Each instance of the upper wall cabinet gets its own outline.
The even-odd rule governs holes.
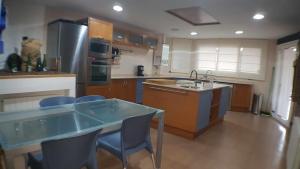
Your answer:
[[[138,46],[142,46],[143,44],[143,36],[139,34],[131,33],[129,33],[128,40],[128,41],[131,45]]]
[[[89,33],[89,37],[105,39],[105,40],[112,41],[113,39],[113,24],[109,22],[104,21],[92,18],[88,18]]]
[[[150,37],[145,37],[143,43],[145,45],[151,48],[156,48],[156,47],[158,44],[158,39]]]
[[[126,38],[126,33],[124,31],[120,30],[114,29],[113,34],[113,41],[116,42],[125,43],[125,41],[127,37]]]
[[[132,47],[145,48],[157,48],[158,44],[158,37],[152,36],[151,37],[146,35],[142,32],[134,32],[130,30],[127,30],[119,28],[114,27],[113,34],[113,44],[119,45],[123,45]]]

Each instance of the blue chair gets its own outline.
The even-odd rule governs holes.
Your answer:
[[[136,152],[146,149],[151,155],[152,161],[155,169],[155,165],[154,154],[151,142],[150,133],[150,124],[153,117],[155,113],[151,113],[151,114],[129,118],[124,120],[122,124],[121,130],[117,132],[107,133],[99,137],[97,143],[97,147],[101,149],[101,148],[106,150],[116,156],[121,160],[123,164],[123,168],[126,169],[128,165],[127,156]]]
[[[92,101],[103,100],[106,98],[104,96],[94,95],[90,95],[88,96],[84,96],[77,98],[75,102],[78,103],[87,102]]]
[[[45,107],[54,106],[66,104],[71,104],[75,102],[75,98],[74,97],[62,96],[56,96],[58,97],[53,97],[42,99],[39,103],[40,107]]]
[[[46,141],[41,143],[42,154],[35,155],[28,153],[28,165],[32,169],[80,169],[85,166],[88,169],[98,169],[96,154],[96,142],[97,136],[100,132],[100,130],[96,130],[98,131],[93,132],[83,135],[75,137],[56,140]]]

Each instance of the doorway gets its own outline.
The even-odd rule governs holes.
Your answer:
[[[294,69],[293,65],[297,55],[297,46],[298,40],[297,42],[293,42],[286,44],[285,44],[278,46],[276,62],[275,67],[274,82],[273,86],[272,107],[272,113],[273,117],[274,117],[285,125],[289,126],[291,118],[292,103],[291,98],[293,83]]]

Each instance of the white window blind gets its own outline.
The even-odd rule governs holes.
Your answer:
[[[237,72],[238,58],[239,53],[239,49],[237,45],[236,47],[220,47],[218,51],[218,57],[217,70],[223,72]]]
[[[193,48],[184,48],[181,40],[180,50],[177,49],[179,43],[176,43],[177,47],[173,45],[172,53],[171,72],[188,73],[190,70],[195,69],[202,73],[206,72],[207,70],[211,70],[215,75],[219,76],[243,78],[250,79],[263,80],[265,77],[265,70],[267,45],[267,41],[259,40],[221,40],[196,40],[192,41],[193,43]]]
[[[171,66],[172,72],[181,73],[186,73],[190,72],[191,68],[191,52],[185,51],[173,51],[172,54],[172,64]]]
[[[215,47],[201,47],[196,53],[195,51],[195,56],[196,64],[195,68],[199,70],[216,70],[217,62],[217,48]]]
[[[261,65],[261,61],[262,53],[261,49],[257,48],[241,48],[241,56],[240,71],[244,73],[258,74],[260,73]]]

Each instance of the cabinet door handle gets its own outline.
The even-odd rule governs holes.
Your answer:
[[[187,92],[183,91],[168,89],[156,87],[148,87],[151,89],[162,91],[170,92],[175,93],[183,94],[187,94]]]

